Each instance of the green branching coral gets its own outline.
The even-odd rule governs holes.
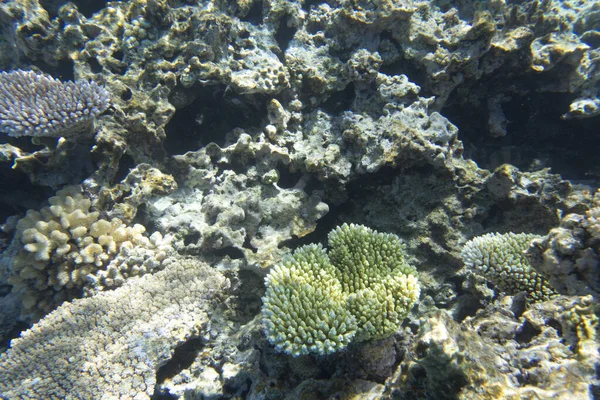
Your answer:
[[[263,299],[263,320],[267,337],[277,350],[296,356],[310,353],[323,355],[330,354],[344,348],[353,340],[359,341],[387,337],[395,332],[417,300],[420,292],[416,269],[405,262],[404,249],[399,238],[395,235],[380,233],[363,226],[344,224],[329,233],[329,254],[321,245],[309,245],[300,248],[271,271],[266,278],[267,291]]]
[[[466,243],[461,254],[463,261],[468,268],[472,268],[478,273],[488,279],[499,289],[511,295],[524,291],[535,301],[542,301],[557,293],[544,277],[533,269],[525,253],[531,241],[541,237],[537,235],[524,233],[510,233],[504,234],[490,233],[474,238]]]

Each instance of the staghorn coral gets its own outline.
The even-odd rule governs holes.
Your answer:
[[[417,300],[420,292],[416,269],[406,264],[404,258],[404,249],[399,238],[391,234],[380,233],[363,226],[345,224],[329,232],[330,255],[320,246],[311,245],[300,248],[270,272],[266,279],[267,290],[263,300],[263,321],[267,337],[277,350],[296,356],[310,353],[324,355],[333,353],[344,348],[354,339],[358,341],[383,338],[394,333]]]
[[[417,300],[420,293],[416,268],[406,263],[404,245],[396,235],[378,232],[364,226],[351,224],[344,224],[331,231],[328,237],[331,249],[329,253],[332,264],[336,267],[335,272],[344,292],[348,294],[347,306],[357,319],[357,340],[379,339],[393,334]]]
[[[355,336],[357,328],[356,319],[345,307],[346,296],[341,285],[335,276],[335,268],[330,262],[325,250],[320,245],[309,245],[296,250],[293,255],[274,268],[265,279],[267,291],[263,299],[263,320],[268,338],[275,346],[277,350],[296,356],[309,353],[325,355],[333,353],[346,347]]]
[[[205,264],[189,260],[180,260],[164,270],[141,278],[113,291],[99,293],[94,297],[76,300],[72,303],[65,303],[12,342],[9,350],[0,356],[0,397],[15,399],[51,399],[96,398],[149,399],[154,392],[158,368],[170,359],[175,348],[189,338],[199,335],[209,323],[209,316],[216,301],[229,287],[228,280]]]
[[[516,234],[511,232],[506,234],[491,233],[476,237],[464,245],[461,255],[466,266],[488,279],[501,290],[510,295],[523,291],[527,292],[530,297],[536,301],[545,300],[556,293],[544,277],[532,268],[525,254],[532,240],[541,238],[537,235],[522,233]]]
[[[29,71],[18,70],[10,72],[0,72],[0,130],[11,136],[56,137],[73,135],[90,129],[95,118],[109,107],[110,99],[108,91],[92,81],[63,82],[48,75]]]
[[[91,200],[81,192],[80,187],[67,187],[49,199],[50,205],[38,211],[31,210],[17,222],[14,238],[3,260],[8,277],[7,282],[14,286],[14,291],[20,293],[25,311],[32,313],[34,319],[64,301],[80,295],[81,289],[85,287],[88,292],[118,287],[129,277],[161,269],[171,262],[172,250],[169,239],[156,232],[149,237],[145,236],[145,227],[138,224],[129,227],[118,218],[102,219],[99,212],[91,210]]]

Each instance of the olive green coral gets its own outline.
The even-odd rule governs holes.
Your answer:
[[[523,233],[508,233],[504,234],[494,233],[490,233],[474,238],[464,245],[461,255],[465,265],[488,279],[499,289],[510,295],[525,291],[535,301],[545,300],[556,293],[544,277],[533,269],[525,254],[532,240],[542,238],[538,235]]]
[[[266,279],[267,290],[263,300],[263,320],[267,337],[277,350],[296,356],[310,353],[324,355],[343,349],[353,340],[359,341],[387,337],[395,332],[417,300],[420,292],[416,269],[406,263],[402,244],[398,236],[377,232],[364,226],[344,224],[329,233],[329,254],[321,245],[309,245],[300,248],[269,273]]]

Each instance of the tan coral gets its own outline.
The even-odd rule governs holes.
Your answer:
[[[64,300],[79,296],[84,288],[89,292],[122,286],[127,277],[161,269],[169,263],[168,255],[172,254],[169,238],[164,238],[157,232],[151,240],[145,234],[145,227],[138,224],[129,227],[119,218],[105,219],[100,217],[100,212],[92,210],[92,202],[82,191],[80,187],[70,187],[60,191],[48,200],[50,205],[38,211],[30,210],[16,225],[16,231],[11,247],[14,256],[8,268],[9,274],[8,281],[21,296],[25,309],[24,313],[36,317],[50,310]],[[111,268],[112,279],[106,279],[106,273]],[[139,257],[130,259],[126,256],[133,252]]]
[[[15,399],[102,398],[149,399],[154,391],[159,367],[168,361],[176,347],[192,337],[199,335],[209,322],[208,312],[212,314],[216,299],[230,287],[228,280],[207,265],[188,260],[181,260],[156,274],[143,277],[114,291],[100,293],[94,297],[75,300],[60,307],[12,342],[10,350],[0,356],[0,397]]]

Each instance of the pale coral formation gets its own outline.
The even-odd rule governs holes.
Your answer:
[[[95,118],[108,108],[110,104],[110,96],[107,90],[96,83],[87,81],[63,82],[48,75],[29,71],[18,70],[10,72],[0,72],[0,131],[6,133],[10,136],[55,137],[86,133],[91,130]]]
[[[416,269],[405,262],[404,249],[399,238],[395,235],[380,233],[363,226],[343,224],[329,234],[329,252],[317,245],[308,245],[297,250],[281,264],[274,267],[265,280],[267,291],[263,299],[263,320],[267,337],[277,350],[295,356],[307,354],[327,355],[343,349],[354,339],[358,341],[384,338],[394,333],[418,299],[420,292]]]
[[[205,331],[209,325],[210,314],[214,312],[216,304],[229,286],[227,279],[206,265],[194,261],[182,259],[160,272],[129,282],[120,288],[62,305],[12,342],[9,350],[0,356],[0,397],[15,399],[106,398],[149,399],[153,394],[159,367],[169,360],[177,346]]]
[[[533,239],[538,239],[542,236],[531,234],[521,233],[517,234],[512,232],[507,234],[491,233],[476,237],[465,244],[461,254],[466,267],[488,279],[500,290],[510,295],[516,294],[523,291],[528,293],[531,298],[536,301],[546,300],[556,292],[543,276],[532,268],[525,253]]]
[[[4,259],[5,271],[8,276],[7,282],[14,286],[14,291],[20,293],[24,309],[36,316],[41,312],[47,312],[62,301],[76,296],[84,288],[94,291],[114,288],[122,285],[127,278],[162,269],[171,262],[169,257],[173,252],[169,239],[156,232],[149,237],[145,233],[145,227],[138,224],[129,227],[118,218],[106,219],[91,208],[91,201],[79,187],[69,187],[58,192],[48,200],[49,205],[38,211],[31,210],[17,222],[12,243]]]

